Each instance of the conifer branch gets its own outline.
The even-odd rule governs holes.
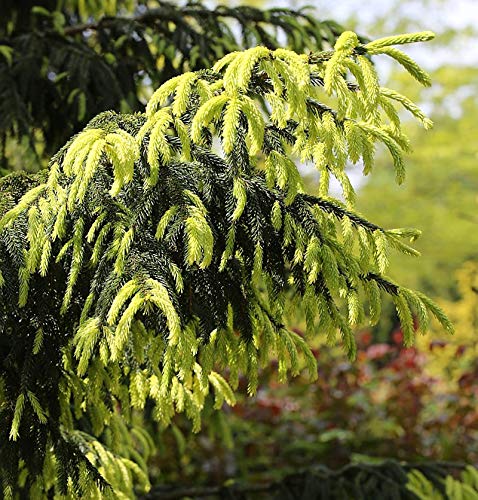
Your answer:
[[[35,176],[12,176],[0,182],[0,288],[2,338],[0,364],[0,382],[9,404],[0,406],[0,417],[9,424],[0,427],[0,477],[12,489],[21,473],[17,465],[24,459],[31,477],[40,477],[57,463],[59,492],[74,495],[100,490],[89,469],[101,470],[113,490],[131,498],[136,480],[143,490],[150,488],[145,460],[138,460],[138,445],[129,438],[129,426],[143,449],[154,449],[149,435],[134,425],[146,407],[160,427],[168,427],[176,413],[184,413],[198,430],[206,400],[213,398],[215,408],[234,403],[239,374],[247,376],[250,395],[257,390],[259,369],[276,353],[280,381],[308,369],[312,379],[317,376],[316,360],[305,339],[287,330],[287,301],[297,302],[296,313],[305,316],[308,334],[325,335],[331,343],[337,339],[352,360],[356,353],[354,329],[369,317],[370,323],[378,322],[383,292],[393,298],[408,346],[414,341],[415,327],[424,332],[432,314],[449,331],[453,330],[443,311],[425,296],[386,279],[390,248],[412,255],[417,253],[400,238],[416,239],[420,232],[410,229],[385,230],[354,212],[355,193],[348,177],[347,164],[362,162],[366,173],[371,170],[375,143],[384,143],[391,152],[400,182],[404,175],[403,154],[409,147],[396,116],[382,100],[399,101],[427,127],[426,117],[403,96],[380,88],[376,71],[357,55],[365,50],[355,33],[346,32],[339,37],[331,56],[310,57],[293,51],[262,46],[228,54],[209,71],[188,71],[165,82],[153,94],[144,113],[122,114],[111,111],[100,114],[53,156],[48,172]],[[313,163],[320,174],[318,196],[306,194],[298,163]],[[345,204],[329,196],[329,180],[332,175],[341,183]],[[333,107],[320,103],[326,92],[333,97]],[[54,428],[65,428],[64,440],[51,433]],[[422,39],[420,34],[397,39],[402,42]],[[115,440],[103,430],[115,426]],[[374,49],[388,53],[382,40]],[[231,369],[229,379],[220,375],[223,368]],[[41,445],[32,451],[31,436]],[[11,472],[4,464],[16,464]]]

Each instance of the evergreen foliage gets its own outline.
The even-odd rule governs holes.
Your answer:
[[[438,482],[437,477],[433,478],[427,478],[425,474],[419,470],[413,470],[408,473],[408,478],[407,489],[412,492],[415,496],[421,500],[463,499],[478,500],[478,470],[471,465],[467,465],[458,478],[451,475],[447,475]]]
[[[351,359],[356,355],[352,327],[379,318],[382,292],[392,296],[409,346],[414,341],[415,329],[426,331],[430,312],[451,332],[452,328],[444,313],[428,297],[399,285],[386,276],[390,247],[414,256],[417,252],[402,240],[420,234],[413,229],[383,229],[354,212],[354,192],[345,169],[348,162],[363,163],[365,173],[372,171],[375,143],[383,143],[391,153],[398,183],[404,180],[403,152],[409,147],[393,103],[400,102],[427,128],[432,124],[408,99],[380,86],[368,56],[383,53],[395,58],[419,82],[429,85],[428,75],[393,45],[433,39],[432,32],[401,35],[362,44],[355,33],[345,32],[338,39],[333,50],[304,54],[261,46],[228,54],[210,69],[184,73],[167,81],[151,96],[145,113],[118,114],[110,110],[97,116],[52,158],[48,172],[36,176],[10,175],[1,181],[0,258],[1,286],[0,443],[0,473],[6,499],[20,491],[37,497],[47,493],[80,497],[132,498],[134,491],[148,491],[147,460],[155,444],[142,427],[143,414],[166,427],[176,413],[185,413],[198,429],[206,397],[213,396],[216,408],[233,403],[240,373],[247,376],[251,395],[256,389],[259,368],[274,354],[282,381],[306,367],[313,379],[317,374],[315,359],[303,337],[285,328],[290,311],[306,315],[308,335],[326,335],[331,343],[339,332],[340,342]],[[320,174],[319,196],[305,194],[295,158],[314,163]],[[330,176],[341,182],[345,203],[329,196]]]
[[[319,50],[332,46],[341,29],[332,21],[317,21],[308,10],[271,9],[264,11],[246,6],[232,8],[221,6],[211,9],[198,2],[179,5],[161,1],[131,0],[24,0],[17,2],[6,0],[0,4],[0,142],[3,146],[3,169],[25,168],[25,153],[21,166],[8,151],[17,142],[33,154],[33,163],[38,169],[74,133],[100,112],[111,109],[127,112],[142,111],[150,88],[156,88],[172,77],[185,72],[209,68],[215,61],[231,51],[261,45],[274,49],[284,44],[296,51]]]

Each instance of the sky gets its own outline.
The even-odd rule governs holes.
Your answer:
[[[436,32],[437,38],[434,44],[419,45],[407,48],[407,52],[428,70],[432,70],[446,62],[451,60],[455,63],[470,64],[478,64],[478,0],[284,0],[240,1],[230,2],[237,5],[245,3],[259,7],[286,7],[298,9],[307,5],[314,5],[319,19],[334,19],[347,28],[355,28],[362,34],[374,39],[400,32],[404,32],[430,30]],[[475,36],[455,36],[452,44],[446,36],[450,29],[463,31],[476,30]],[[409,19],[404,27],[403,19]]]
[[[450,29],[462,31],[466,33],[470,30],[478,30],[478,0],[381,0],[368,0],[362,3],[355,0],[342,0],[338,2],[318,2],[318,12],[322,10],[327,17],[332,17],[342,22],[346,23],[352,12],[356,18],[357,24],[363,34],[373,37],[382,37],[400,30],[397,21],[403,17],[411,19],[406,31],[432,30],[438,35],[435,44],[411,47],[409,52],[417,61],[431,69],[444,63],[452,57],[454,63],[471,64],[478,64],[478,36],[475,32],[474,37],[466,36],[457,36],[451,45],[446,35]],[[383,20],[383,25],[378,28],[373,29],[374,22],[378,19]],[[296,6],[301,4],[295,0],[290,0],[290,4]],[[365,5],[365,8],[356,9],[356,5]],[[390,9],[395,11],[395,15],[390,16]]]

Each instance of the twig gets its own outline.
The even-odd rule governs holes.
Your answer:
[[[144,500],[178,500],[186,497],[197,498],[217,497],[224,498],[225,492],[233,490],[236,494],[255,493],[263,493],[272,491],[278,487],[277,483],[266,483],[268,484],[256,485],[249,485],[229,487],[193,487],[180,489],[176,489],[168,491],[161,487],[154,489],[141,499]]]

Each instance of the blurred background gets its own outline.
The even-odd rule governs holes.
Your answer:
[[[435,123],[433,130],[423,131],[411,118],[405,127],[415,151],[407,156],[407,182],[397,187],[389,155],[379,150],[374,175],[364,179],[358,167],[350,167],[358,194],[358,210],[369,219],[386,228],[411,226],[424,231],[415,246],[424,255],[419,258],[395,256],[390,270],[391,278],[409,287],[421,289],[442,306],[455,324],[456,334],[450,339],[436,326],[413,347],[405,350],[393,306],[384,306],[383,319],[374,329],[359,329],[356,333],[359,349],[357,361],[351,364],[339,347],[328,346],[324,339],[312,339],[319,366],[319,379],[315,384],[300,376],[285,385],[277,382],[274,360],[262,373],[258,396],[249,398],[245,380],[235,408],[225,407],[219,412],[208,409],[201,432],[193,435],[190,422],[178,416],[170,430],[156,429],[160,451],[151,463],[152,482],[191,484],[220,484],[227,480],[273,481],[290,472],[318,463],[335,468],[351,462],[383,459],[453,461],[478,464],[478,62],[478,11],[475,0],[344,0],[337,2],[320,0],[309,12],[320,20],[330,19],[371,39],[408,31],[434,30],[438,36],[434,42],[404,49],[432,74],[433,87],[424,89],[386,59],[374,58],[384,86],[393,87],[421,105]],[[33,122],[23,124],[25,134],[3,135],[2,172],[14,170],[36,171],[46,166],[50,155],[91,116],[108,108],[126,111],[140,109],[151,93],[151,74],[155,71],[166,73],[171,69],[161,54],[136,75],[141,81],[139,94],[115,101],[115,87],[110,85],[108,69],[98,64],[94,86],[85,83],[90,66],[69,77],[80,90],[67,92],[61,108],[55,108],[56,97],[37,85],[17,79],[34,97],[29,112]],[[0,131],[8,130],[12,99],[0,79]],[[304,7],[302,0],[249,2],[253,7]],[[36,23],[46,19],[61,30],[66,19],[37,10]],[[0,28],[5,30],[19,22],[4,15],[11,1],[0,7]],[[59,130],[52,125],[66,116],[73,117],[70,128]],[[302,333],[303,321],[291,312],[290,327]],[[63,73],[47,75],[61,92]],[[33,54],[28,65],[36,64],[34,51],[40,46],[30,43],[23,48]],[[124,64],[134,64],[135,53],[125,51]],[[315,190],[315,178],[306,168],[309,190]],[[0,43],[0,55],[9,60],[9,49]],[[108,41],[102,40],[104,53],[109,54]],[[247,2],[224,2],[228,5],[242,5]],[[214,7],[218,3],[208,0],[207,5]],[[137,44],[138,58],[143,49]]]

